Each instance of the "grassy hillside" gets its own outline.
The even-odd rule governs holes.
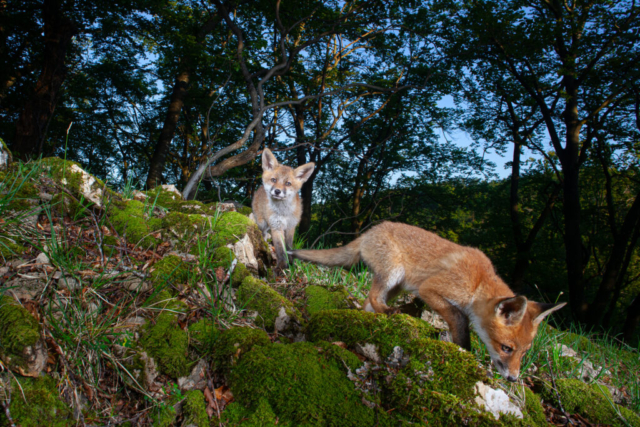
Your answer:
[[[627,348],[613,338],[543,325],[523,363],[521,381],[509,384],[493,371],[485,348],[474,335],[472,353],[443,340],[447,334],[440,319],[409,298],[395,302],[408,314],[386,316],[358,311],[372,278],[362,266],[349,271],[323,268],[297,262],[282,276],[274,277],[271,251],[249,216],[250,209],[231,204],[185,201],[169,186],[143,193],[129,188],[119,194],[71,163],[54,158],[27,164],[14,163],[0,175],[0,425],[130,425],[187,426],[406,425],[572,425],[640,425],[640,357],[637,349]]]

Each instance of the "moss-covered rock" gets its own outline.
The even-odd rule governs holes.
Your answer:
[[[171,295],[169,291],[165,289],[159,292],[153,294],[144,302],[144,307],[159,311],[166,311],[179,314],[188,312],[188,306],[184,302],[177,299]]]
[[[491,414],[478,413],[473,402],[475,383],[485,378],[486,374],[479,366],[473,354],[462,350],[457,345],[432,339],[419,338],[401,346],[410,356],[409,360],[388,383],[388,395],[385,401],[388,406],[397,408],[398,416],[410,422],[417,422],[429,425],[481,425],[496,421]]]
[[[244,427],[261,427],[290,426],[292,423],[285,422],[281,422],[276,416],[268,401],[262,397],[258,402],[255,408],[249,409],[234,401],[226,407],[222,415],[222,421],[226,426],[233,427],[240,425]]]
[[[193,364],[188,357],[188,334],[180,328],[177,322],[177,316],[171,313],[163,312],[157,318],[155,324],[150,324],[146,325],[143,334],[140,339],[140,344],[157,363],[160,371],[176,379],[180,377],[188,375]]]
[[[149,247],[157,245],[160,242],[150,234],[161,227],[161,220],[154,218],[149,218],[148,212],[145,212],[146,205],[140,201],[134,200],[130,200],[125,202],[114,201],[108,208],[109,218],[116,231],[121,235],[126,237],[127,241],[134,244],[138,244],[144,247]]]
[[[182,425],[184,426],[193,425],[199,427],[204,427],[209,426],[209,418],[207,414],[205,401],[203,393],[199,390],[193,390],[186,393],[182,409],[183,413],[183,418]]]
[[[250,276],[251,274],[245,265],[241,263],[237,263],[235,268],[231,276],[230,280],[230,284],[235,288],[239,287],[246,277]]]
[[[216,248],[214,251],[211,262],[211,267],[216,268],[221,267],[228,271],[232,263],[235,258],[235,256],[232,250],[224,246]]]
[[[150,281],[154,287],[159,287],[173,284],[186,283],[189,277],[189,273],[188,264],[182,261],[180,257],[176,255],[167,255],[153,265],[150,275]]]
[[[19,386],[14,379],[11,383],[12,395],[10,409],[11,416],[16,424],[22,427],[31,427],[50,426],[54,427],[71,426],[76,424],[72,417],[72,410],[60,398],[55,379],[49,376],[44,376],[37,378],[20,378]],[[1,411],[0,420],[0,425],[9,425],[4,415],[4,411]]]
[[[437,338],[437,331],[427,323],[419,319],[403,314],[399,314],[390,316],[357,310],[323,310],[311,317],[307,331],[310,341],[316,341],[323,340],[332,342],[337,341],[343,341],[347,346],[352,347],[357,344],[362,345],[368,343],[376,346],[381,356],[385,357],[390,354],[395,346],[405,347],[410,341],[421,338]]]
[[[388,424],[388,415],[383,411],[372,410],[362,403],[362,398],[346,375],[344,366],[332,358],[327,358],[313,343],[302,342],[287,345],[275,344],[256,347],[242,358],[229,377],[230,386],[239,405],[247,409],[247,413],[256,413],[257,408],[266,407],[265,400],[280,421],[293,425],[342,426],[367,426]],[[269,410],[262,410],[261,416],[268,415]]]
[[[244,327],[235,327],[218,333],[212,346],[212,354],[215,368],[227,373],[237,364],[240,358],[257,346],[264,346],[270,344],[271,342],[268,336],[263,330]]]
[[[9,296],[0,296],[0,344],[0,360],[12,370],[26,376],[37,376],[45,366],[47,357],[47,352],[42,339],[40,326],[37,320],[25,309]]]
[[[189,344],[198,355],[209,355],[214,350],[217,339],[220,334],[220,330],[207,319],[202,319],[192,324],[188,327],[189,337]]]
[[[185,236],[191,233],[201,233],[211,228],[213,221],[212,217],[196,214],[187,214],[179,212],[169,212],[162,220],[162,228],[170,229],[175,233],[181,236]]]
[[[243,281],[238,290],[236,296],[238,305],[248,310],[257,311],[259,315],[254,322],[269,331],[288,331],[299,329],[302,322],[302,317],[299,311],[294,307],[292,303],[281,295],[267,284],[252,276],[247,276]]]
[[[330,289],[321,286],[311,285],[304,290],[307,298],[307,311],[309,315],[313,315],[323,310],[344,309],[349,308],[349,295],[346,289],[341,286],[334,287]]]
[[[640,426],[640,417],[632,411],[613,402],[610,391],[604,386],[593,384],[589,385],[579,380],[573,379],[559,379],[555,381],[557,388],[554,392],[552,383],[545,382],[541,393],[544,400],[554,405],[558,405],[556,391],[560,397],[562,405],[567,412],[579,414],[591,422],[595,423],[622,426],[626,425],[619,416],[618,413],[626,420],[629,425]]]

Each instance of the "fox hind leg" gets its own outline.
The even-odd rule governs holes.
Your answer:
[[[468,318],[461,310],[438,295],[427,291],[420,292],[420,296],[430,308],[439,314],[448,324],[452,339],[454,343],[467,350],[471,349],[469,322]],[[423,285],[421,289],[429,289],[429,287]]]
[[[384,313],[391,314],[398,313],[396,309],[388,306],[386,303],[388,299],[393,298],[401,289],[401,284],[404,277],[404,271],[398,271],[393,271],[386,277],[380,274],[375,274],[369,295],[365,303],[364,309],[367,311],[373,311],[377,313]]]

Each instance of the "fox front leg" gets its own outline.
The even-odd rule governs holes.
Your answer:
[[[293,249],[293,243],[295,232],[295,227],[285,230],[285,241],[286,247],[289,251]]]
[[[285,244],[285,233],[281,230],[272,230],[272,241],[274,245],[276,254],[277,263],[277,267],[279,270],[283,270],[287,267],[289,262]]]

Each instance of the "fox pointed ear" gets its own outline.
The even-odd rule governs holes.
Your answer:
[[[310,162],[308,163],[303,165],[299,167],[294,170],[294,176],[298,179],[303,182],[303,183],[307,181],[312,174],[314,170],[315,166],[315,162]]]
[[[277,160],[271,151],[267,148],[265,148],[262,155],[262,164],[263,170],[271,170],[275,169],[278,165],[278,161]]]
[[[516,325],[520,323],[527,310],[527,298],[523,296],[518,296],[514,297],[508,298],[502,300],[496,304],[495,309],[496,316],[506,325]]]
[[[533,322],[537,325],[542,322],[543,319],[550,314],[564,307],[568,303],[564,302],[555,304],[556,303],[533,303],[536,307],[539,314],[534,318]]]

